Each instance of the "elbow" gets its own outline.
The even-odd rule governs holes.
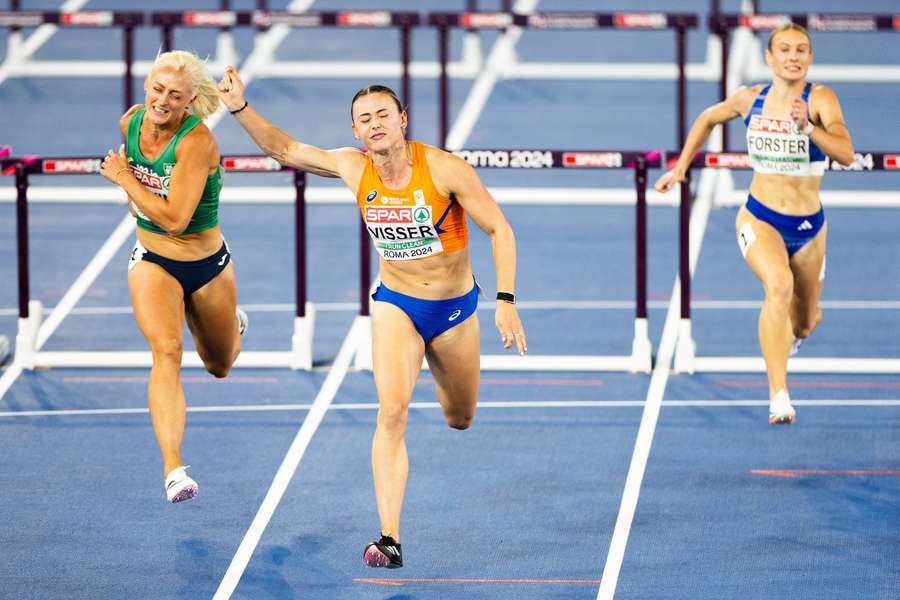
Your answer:
[[[838,160],[843,166],[848,167],[852,165],[855,161],[855,154],[854,149],[851,144],[841,155]]]
[[[160,226],[168,235],[173,236],[177,236],[182,235],[189,225],[189,221],[180,221],[174,221],[162,224]]]

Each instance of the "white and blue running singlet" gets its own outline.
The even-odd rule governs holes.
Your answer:
[[[793,119],[762,115],[762,108],[772,84],[768,84],[760,91],[744,121],[747,128],[747,147],[750,163],[757,174],[777,174],[791,176],[820,176],[824,174],[826,163],[825,155],[809,136],[796,129]],[[802,94],[803,101],[807,103],[812,84],[807,82]]]

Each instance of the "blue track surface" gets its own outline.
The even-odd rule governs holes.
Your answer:
[[[426,370],[416,386],[406,439],[412,463],[403,516],[404,570],[386,572],[361,566],[362,549],[378,530],[368,460],[376,410],[371,373],[348,372],[252,556],[233,599],[594,599],[607,559],[651,376],[616,373],[484,372],[476,424],[466,433],[448,429],[434,400],[434,383]],[[0,400],[1,494],[0,597],[30,598],[208,599],[215,593],[358,312],[358,214],[348,205],[310,205],[307,212],[309,300],[317,305],[313,372],[245,368],[220,381],[195,368],[182,373],[190,409],[182,453],[202,488],[198,499],[175,506],[164,504],[158,452],[146,411],[146,369],[58,369],[25,371]],[[887,375],[791,374],[799,421],[790,428],[771,428],[766,421],[768,391],[764,374],[671,375],[669,379],[618,582],[616,598],[900,598],[897,496],[900,492],[900,378]],[[518,239],[518,289],[531,354],[630,354],[634,315],[634,214],[630,206],[505,205]],[[465,145],[472,148],[675,148],[675,84],[669,82],[499,80]],[[802,357],[834,356],[900,358],[897,208],[827,208],[829,236],[824,322],[802,349]],[[96,155],[117,144],[122,87],[118,78],[13,78],[0,82],[0,145],[12,145],[16,154]],[[235,259],[239,299],[252,317],[245,350],[288,350],[293,326],[293,214],[291,205],[226,205],[220,218]],[[700,355],[758,357],[756,304],[763,296],[734,243],[734,208],[711,212],[693,281],[693,333]],[[34,186],[69,186],[79,203],[30,205],[31,297],[53,308],[124,216],[124,206],[96,203],[79,187],[104,185],[99,177],[35,177]],[[297,138],[326,148],[353,145],[347,101],[368,79],[256,79],[247,94],[259,111]],[[130,243],[125,244],[46,344],[45,350],[146,350],[131,314],[125,275]],[[515,49],[521,62],[667,62],[675,52],[672,32],[525,32]],[[898,150],[896,83],[834,83],[857,149]],[[394,60],[398,55],[395,31],[294,31],[275,52],[279,60]],[[658,351],[677,266],[678,212],[656,205],[648,211],[649,336]],[[814,33],[816,62],[897,65],[898,34],[843,34]],[[688,36],[689,62],[704,62],[708,2],[543,0],[537,10],[695,12],[704,24]],[[489,186],[631,188],[631,171],[481,171]],[[117,32],[64,30],[38,49],[36,60],[113,59],[121,50]],[[15,206],[0,201],[0,333],[14,339],[16,327]],[[413,81],[412,122],[415,138],[437,143],[438,81],[428,78]],[[900,184],[895,173],[828,173],[822,189],[896,191]],[[473,269],[487,292],[496,289],[489,241],[472,227]],[[311,9],[425,10],[420,3],[397,0],[316,1]],[[253,141],[229,118],[214,130],[223,154],[258,153]],[[808,13],[852,10],[840,2],[762,0],[763,10]],[[214,55],[216,32],[178,29],[175,45]],[[690,118],[717,99],[716,83],[692,81],[688,88]],[[501,353],[490,301],[479,310],[484,354]],[[429,29],[413,33],[413,60],[434,61],[438,37]],[[234,175],[225,185],[291,186],[290,174]],[[157,29],[139,29],[135,49],[140,60],[152,58],[161,41]],[[451,83],[451,120],[460,114],[473,82],[459,78]],[[241,58],[252,52],[254,34],[237,30],[234,43]],[[897,12],[895,0],[866,1],[867,12]],[[167,4],[165,10],[218,8],[218,1]],[[463,10],[464,1],[429,1],[427,10]],[[734,122],[730,131],[734,149],[743,148],[743,127]],[[89,2],[83,11],[127,7],[120,2]],[[58,10],[59,2],[24,2],[28,10]],[[608,302],[608,308],[563,307],[562,302]],[[462,33],[453,33],[451,55],[462,56]],[[498,34],[485,31],[481,49],[489,51]],[[735,187],[747,186],[747,173],[738,173]],[[312,187],[339,184],[311,177]]]

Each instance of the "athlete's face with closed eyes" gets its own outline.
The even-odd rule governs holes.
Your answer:
[[[190,77],[183,71],[166,66],[155,69],[149,74],[145,82],[145,99],[146,113],[151,123],[160,126],[168,124],[180,124],[183,114],[187,109],[194,98],[192,91]]]
[[[405,111],[401,111],[392,97],[385,93],[377,92],[358,97],[352,107],[352,127],[355,137],[361,141],[367,148],[373,151],[383,151],[393,147],[405,141],[405,132],[407,124],[407,116]]]

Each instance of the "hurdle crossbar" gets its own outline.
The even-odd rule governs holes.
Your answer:
[[[647,276],[646,259],[647,237],[646,207],[647,169],[661,167],[661,153],[657,151],[501,149],[465,149],[454,153],[476,168],[509,169],[591,169],[596,170],[635,169],[635,287],[635,320],[631,354],[615,356],[587,355],[531,355],[525,356],[481,355],[481,369],[488,370],[533,371],[621,371],[650,373],[652,366],[652,348],[648,334],[647,311]],[[370,295],[372,277],[370,263],[372,253],[368,234],[363,223],[360,228],[360,317],[369,317]],[[370,337],[364,336],[359,339],[355,365],[357,369],[372,370]]]
[[[27,195],[30,176],[88,174],[99,174],[102,156],[69,157],[30,157],[0,158],[0,174],[15,176],[16,186],[18,301],[19,318],[14,362],[22,368],[53,367],[146,367],[153,365],[150,352],[91,351],[63,352],[41,352],[43,344],[105,266],[133,229],[133,223],[127,218],[101,250],[103,260],[95,257],[51,315],[43,329],[41,302],[30,299],[28,209]],[[286,351],[244,351],[238,358],[235,367],[284,367],[310,370],[312,366],[312,343],[314,327],[314,306],[307,299],[305,191],[307,174],[283,166],[267,156],[223,156],[220,163],[228,172],[258,172],[293,171],[295,196],[295,313],[291,349]],[[184,354],[184,366],[202,366],[199,356],[193,352]]]
[[[8,27],[14,30],[26,27],[37,27],[47,24],[67,28],[103,28],[116,27],[122,29],[123,51],[122,61],[124,64],[123,87],[123,106],[125,110],[133,104],[132,77],[132,69],[134,61],[134,28],[144,23],[144,13],[129,11],[101,11],[64,12],[58,11],[0,11],[0,27]],[[20,56],[7,56],[7,62],[14,73],[22,68],[23,64]],[[49,63],[52,61],[39,61]]]
[[[681,285],[681,320],[675,365],[675,372],[766,372],[765,365],[761,357],[695,356],[695,344],[691,332],[691,315],[689,245],[689,227],[691,198],[688,178],[681,186],[679,274]],[[829,357],[813,358],[793,357],[788,360],[788,372],[821,373],[900,373],[900,358],[877,358]],[[856,151],[854,163],[847,167],[826,158],[826,169],[836,171],[866,172],[875,171],[900,171],[900,152],[882,152]],[[740,152],[698,152],[691,163],[688,174],[692,168],[704,168],[748,170],[752,168],[747,154]],[[665,166],[672,167],[678,159],[679,152],[668,152]]]
[[[643,30],[663,30],[672,29],[676,31],[677,76],[676,91],[678,110],[678,125],[676,133],[676,144],[682,145],[686,135],[686,76],[685,72],[686,58],[686,31],[698,26],[698,18],[696,14],[647,12],[594,13],[584,12],[556,12],[524,14],[509,12],[467,12],[459,13],[439,12],[429,13],[427,23],[438,30],[439,41],[438,48],[440,68],[439,83],[440,108],[438,125],[441,144],[446,147],[449,130],[449,86],[447,65],[449,60],[449,29],[462,28],[470,31],[482,29],[503,30],[514,27],[548,30],[594,30],[598,29]]]
[[[414,12],[395,12],[379,10],[357,11],[308,11],[304,12],[259,10],[251,11],[220,10],[216,11],[158,11],[150,13],[150,23],[161,27],[163,48],[167,50],[172,48],[172,32],[175,27],[228,29],[235,26],[253,26],[262,32],[275,25],[297,28],[317,28],[321,27],[354,29],[365,28],[395,28],[399,29],[401,98],[405,105],[409,106],[411,99],[410,68],[411,54],[411,28],[420,24],[420,15]],[[260,66],[258,76],[276,76],[292,73],[298,67],[297,63],[288,63],[281,61],[278,67]],[[340,71],[336,63],[327,70]]]

